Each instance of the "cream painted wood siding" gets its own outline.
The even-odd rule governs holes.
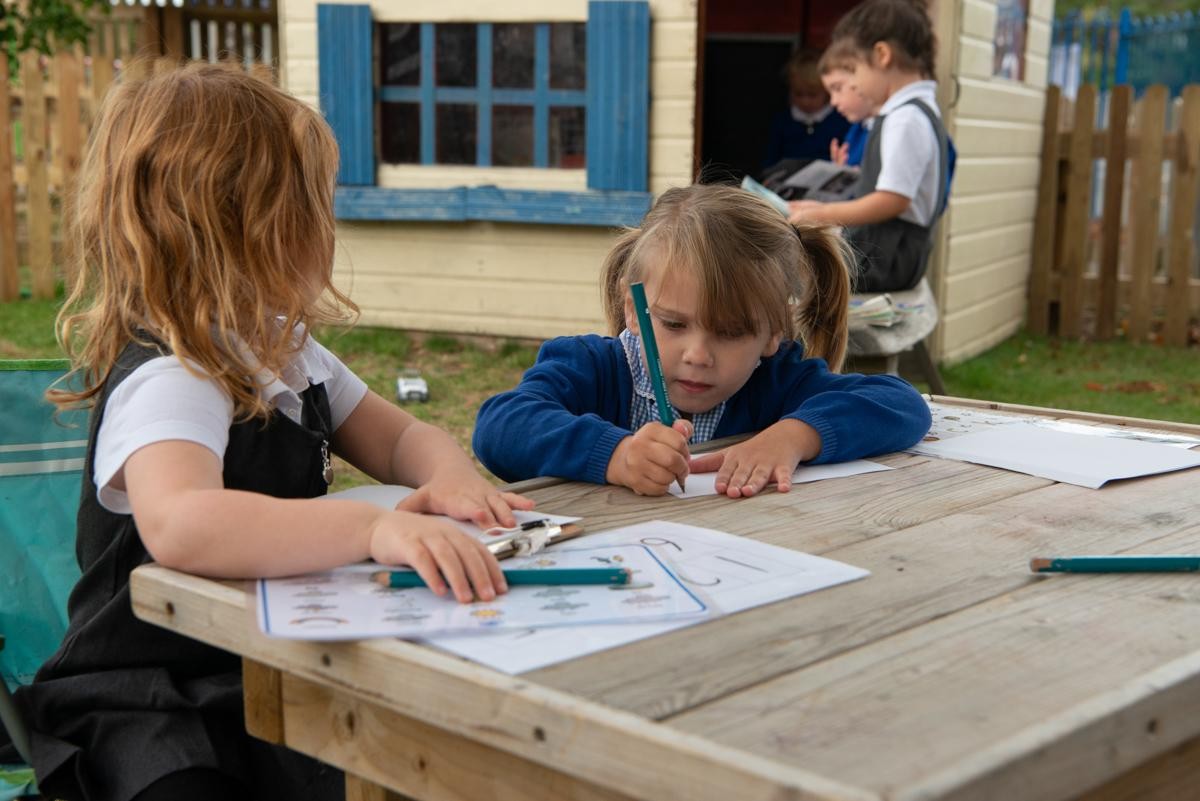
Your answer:
[[[1054,0],[1032,0],[1026,42],[1025,79],[1021,82],[991,77],[996,6],[992,0],[962,0],[954,10],[959,22],[957,40],[943,43],[943,58],[949,58],[960,90],[958,102],[946,115],[959,153],[950,204],[942,224],[946,254],[934,279],[941,310],[938,349],[943,362],[958,362],[977,354],[1016,332],[1024,320],[1040,157],[1044,95]]]
[[[340,222],[334,280],[362,307],[362,323],[410,329],[538,338],[604,330],[599,287],[600,265],[616,235],[613,229],[513,223]],[[650,133],[649,156],[650,190],[656,194],[671,186],[689,184],[692,175],[696,53],[696,0],[651,0]],[[375,21],[585,21],[587,0],[371,0]],[[380,185],[396,187],[448,187],[469,184],[494,184],[513,188],[583,189],[584,171],[473,169],[408,166],[380,169]],[[285,87],[309,104],[317,105],[316,1],[282,0],[279,6],[281,33],[281,78]]]

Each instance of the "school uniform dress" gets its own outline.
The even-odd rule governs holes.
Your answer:
[[[933,244],[932,230],[945,206],[949,169],[949,144],[936,102],[934,81],[917,81],[899,90],[884,104],[871,127],[855,196],[861,197],[876,191],[888,191],[910,199],[910,206],[897,217],[883,222],[847,227],[844,234],[856,255],[858,266],[855,289],[860,292],[898,291],[914,288],[924,274]]]
[[[652,388],[642,362],[640,338],[627,331],[617,338],[592,335],[556,338],[543,344],[536,361],[516,388],[488,399],[479,410],[473,438],[474,451],[488,469],[507,482],[546,475],[605,484],[607,467],[619,442],[655,417]],[[805,358],[801,343],[785,340],[775,354],[761,360],[744,386],[715,409],[694,417],[694,442],[759,431],[783,419],[797,419],[813,427],[821,436],[823,448],[812,464],[843,461],[905,449],[920,440],[930,426],[930,412],[924,400],[906,381],[890,375],[832,374],[823,359]]]
[[[340,363],[322,373],[321,366],[337,359],[313,342],[302,354],[317,377],[341,381],[316,381],[277,405],[266,427],[259,419],[228,425],[233,403],[210,381],[186,373],[178,360],[161,349],[135,344],[126,347],[113,369],[93,411],[78,521],[77,556],[83,574],[69,599],[70,625],[61,646],[17,697],[32,730],[33,762],[41,791],[50,798],[125,801],[164,776],[192,768],[212,768],[243,783],[247,799],[337,799],[344,793],[341,773],[291,751],[256,740],[244,731],[240,657],[135,619],[130,606],[129,573],[151,560],[137,532],[125,496],[106,484],[127,455],[148,442],[182,438],[206,445],[222,456],[224,486],[286,498],[314,497],[325,494],[328,445],[333,431],[365,391]],[[115,428],[98,437],[112,398],[126,395],[129,406],[114,405]],[[325,383],[332,383],[342,409],[335,415]],[[153,397],[156,390],[177,395],[172,403]],[[107,442],[105,454],[96,452],[98,439]],[[121,393],[126,382],[139,392]]]
[[[775,115],[771,123],[767,152],[763,167],[768,167],[784,159],[829,159],[831,141],[836,138],[841,142],[851,124],[831,106],[827,105],[821,110],[811,115],[792,107]]]

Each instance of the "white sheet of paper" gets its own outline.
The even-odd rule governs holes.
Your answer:
[[[792,480],[793,484],[808,483],[826,479],[837,478],[894,469],[887,466],[866,460],[856,460],[834,464],[807,466],[799,466],[793,474]],[[680,490],[677,484],[672,484],[669,488],[670,494],[680,498],[687,499],[718,494],[715,488],[716,472],[691,474],[685,480],[686,492]]]
[[[1147,432],[1122,426],[1098,424],[1088,424],[1069,420],[1013,414],[1003,414],[966,407],[930,402],[929,406],[932,418],[932,425],[923,440],[910,448],[910,452],[935,456],[939,454],[926,448],[929,444],[946,440],[970,433],[1014,425],[1033,425],[1054,430],[1087,435],[1150,442],[1186,449],[1200,445],[1200,438],[1176,433]]]
[[[305,640],[338,640],[385,636],[418,637],[447,632],[487,632],[497,630],[603,623],[672,620],[705,615],[708,606],[663,565],[651,548],[637,543],[583,548],[560,547],[531,557],[519,557],[506,561],[505,569],[624,567],[633,571],[631,586],[586,585],[517,586],[490,602],[459,603],[451,595],[437,596],[425,587],[389,589],[371,580],[371,574],[388,568],[375,563],[362,563],[301,576],[257,581],[257,607],[260,630],[271,636]]]
[[[1200,466],[1200,453],[1148,442],[1059,431],[1034,425],[1018,424],[965,434],[941,441],[923,444],[922,453],[992,466],[1095,489],[1111,480],[1149,475]]]
[[[385,509],[393,509],[395,505],[415,491],[411,488],[398,485],[377,485],[360,486],[322,496],[329,499],[357,500],[371,503]],[[514,516],[519,523],[540,520],[546,520],[557,525],[562,525],[579,521],[580,517],[549,514],[533,511],[514,510]],[[496,535],[485,535],[483,529],[471,523],[443,516],[461,530],[486,542],[491,541]]]
[[[720,531],[664,521],[651,521],[600,533],[587,534],[580,542],[588,545],[639,544],[651,548],[681,580],[710,606],[712,615],[732,613],[856,580],[870,574],[865,569]],[[482,636],[442,636],[425,640],[432,645],[508,673],[520,673],[650,637],[709,619],[689,619],[677,621],[533,629]]]

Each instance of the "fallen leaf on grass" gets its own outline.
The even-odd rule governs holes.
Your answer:
[[[1168,385],[1163,383],[1144,380],[1126,382],[1115,385],[1114,389],[1121,392],[1130,394],[1143,393],[1157,393],[1164,392],[1168,389]]]
[[[1104,384],[1097,382],[1088,382],[1085,384],[1085,388],[1090,391],[1101,392],[1106,392],[1108,388]]]

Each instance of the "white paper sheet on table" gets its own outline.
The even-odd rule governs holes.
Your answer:
[[[691,590],[700,594],[715,615],[736,612],[852,581],[870,575],[865,569],[716,530],[663,521],[652,521],[599,533],[588,534],[579,542],[593,545],[631,543],[649,546]],[[650,637],[709,619],[702,618],[668,622],[530,629],[516,632],[474,636],[443,636],[424,640],[432,645],[508,673],[520,673]]]
[[[1018,424],[965,434],[946,440],[924,444],[922,453],[992,466],[1095,489],[1112,480],[1149,475],[1200,466],[1200,453],[1154,443],[1057,431],[1033,425]]]
[[[393,509],[395,505],[415,491],[411,488],[398,485],[377,485],[360,486],[322,496],[327,499],[357,500],[371,503],[382,508]],[[536,511],[514,510],[514,516],[519,523],[542,520],[558,525],[580,521],[580,517],[549,514]],[[443,516],[447,520],[465,532],[487,542],[492,541],[481,528],[471,523]]]
[[[260,630],[275,637],[309,640],[339,640],[386,636],[413,638],[454,631],[474,633],[547,626],[573,626],[577,630],[586,624],[637,623],[704,616],[708,606],[670,571],[649,546],[635,543],[571,548],[565,545],[528,557],[516,557],[505,562],[506,569],[623,567],[634,572],[630,586],[588,585],[519,586],[489,602],[458,603],[452,595],[438,596],[424,587],[397,589],[385,587],[371,580],[372,574],[387,568],[376,563],[364,563],[293,577],[257,581],[257,607]]]
[[[808,483],[826,479],[838,478],[893,469],[887,466],[865,460],[853,461],[822,465],[800,465],[793,474],[792,484]],[[685,482],[686,492],[680,490],[677,484],[672,484],[669,488],[669,492],[676,497],[687,499],[718,494],[715,488],[716,472],[689,474]]]
[[[1053,430],[1093,436],[1149,442],[1185,449],[1200,445],[1200,438],[1183,434],[1143,431],[1122,426],[1099,424],[1088,424],[1069,420],[1014,414],[1002,414],[966,407],[929,402],[932,424],[926,436],[908,451],[915,453],[938,456],[938,451],[928,449],[929,444],[955,438],[970,433],[1015,425],[1032,425]]]

